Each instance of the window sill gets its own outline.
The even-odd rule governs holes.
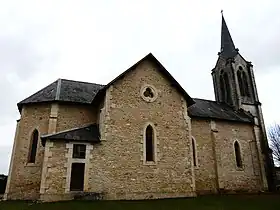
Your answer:
[[[85,191],[79,190],[81,191],[75,190],[71,190],[73,191],[69,190],[69,193],[73,195],[80,195],[86,193]]]
[[[244,167],[239,167],[241,168],[237,167],[236,166],[236,171],[244,171]]]
[[[146,161],[145,160],[144,165],[156,165],[156,162],[154,161]]]
[[[41,166],[35,163],[27,163],[23,166],[28,167],[39,167]]]

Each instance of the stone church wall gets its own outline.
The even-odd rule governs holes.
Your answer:
[[[6,193],[7,199],[38,199],[39,197],[40,186],[42,165],[44,153],[44,149],[39,138],[38,142],[37,153],[35,163],[27,163],[28,161],[29,150],[31,141],[31,137],[34,129],[38,129],[39,135],[48,133],[48,127],[50,112],[50,104],[33,104],[35,105],[24,106],[22,110],[21,117],[16,134],[17,132],[17,137],[15,140],[13,157],[11,171],[9,179],[9,184],[6,189]]]
[[[192,130],[192,135],[195,140],[196,145],[197,161],[197,165],[195,168],[195,174],[196,188],[197,192],[201,194],[206,193],[216,193],[217,191],[216,177],[215,164],[215,160],[213,146],[211,137],[210,120],[198,120],[191,118]]]
[[[37,154],[35,163],[27,163],[30,147],[32,133],[36,128],[39,132],[39,136],[47,134],[64,130],[83,126],[92,123],[96,123],[96,110],[90,105],[59,104],[57,107],[55,104],[45,103],[24,106],[22,110],[21,116],[16,133],[17,138],[15,140],[13,159],[13,165],[11,169],[11,176],[9,182],[9,186],[7,186],[7,192],[6,199],[39,199],[44,153],[45,148],[42,146],[40,137],[38,140]],[[59,148],[53,147],[54,151],[58,151],[61,145],[59,145]],[[53,122],[50,130],[50,122]],[[51,120],[55,120],[54,122],[50,120],[50,116],[52,116]],[[59,186],[64,182],[59,182],[60,185],[55,186]],[[50,164],[54,163],[52,160]],[[54,167],[51,171],[56,169]],[[53,110],[51,115],[51,109]]]
[[[106,199],[132,199],[155,198],[189,196],[195,196],[195,187],[192,163],[190,141],[190,125],[186,115],[186,105],[181,96],[157,70],[150,62],[146,61],[138,65],[136,69],[127,74],[124,78],[120,79],[107,90],[104,108],[104,128],[101,134],[102,138],[101,145],[93,146],[92,157],[90,161],[92,169],[90,171],[89,189],[94,192],[104,193]],[[149,123],[152,125],[156,134],[155,139],[155,163],[146,163],[144,160],[144,132],[146,127]],[[151,102],[147,102],[140,96],[141,88],[146,85],[151,85],[155,88],[157,97],[155,101]]]
[[[40,191],[41,195],[40,199],[46,201],[54,201],[67,199],[71,198],[65,193],[67,174],[67,156],[68,150],[66,147],[66,142],[62,141],[47,141],[45,148],[45,158],[46,162],[44,164],[45,170],[44,168],[44,173],[42,177],[42,182]]]
[[[96,123],[96,118],[97,120],[96,113],[96,109],[91,105],[68,104],[67,104],[59,104],[57,120],[57,124],[56,131],[57,132],[65,130],[84,126],[92,123]]]
[[[260,190],[262,185],[261,182],[259,159],[256,146],[256,143],[253,131],[253,125],[223,121],[214,121],[198,119],[192,119],[192,134],[196,140],[197,148],[198,165],[195,170],[196,180],[196,186],[198,194],[211,193],[220,191],[227,192],[245,191],[256,192]],[[242,161],[242,168],[237,168],[234,150],[234,143],[236,140],[240,144]]]
[[[218,129],[217,138],[217,154],[221,155],[216,160],[220,161],[219,166],[221,167],[223,175],[221,181],[220,187],[227,191],[259,191],[261,187],[260,167],[257,153],[256,144],[256,140],[254,136],[253,129],[253,125],[249,124],[234,123],[226,122],[221,122],[217,121],[217,131]],[[234,143],[236,140],[240,143],[242,162],[243,166],[242,169],[237,168],[236,165],[234,150]]]

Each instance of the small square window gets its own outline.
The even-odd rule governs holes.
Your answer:
[[[86,153],[86,145],[76,144],[74,144],[73,147],[73,155],[72,157],[74,158],[85,159]]]

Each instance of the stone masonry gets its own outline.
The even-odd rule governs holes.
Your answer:
[[[104,128],[101,133],[102,145],[94,145],[92,150],[89,150],[86,165],[88,178],[85,191],[90,192],[103,193],[106,199],[133,199],[154,198],[195,196],[194,172],[192,165],[190,142],[190,130],[189,121],[185,119],[187,114],[185,102],[177,91],[172,88],[168,82],[151,63],[146,62],[141,64],[130,74],[109,88],[107,92],[102,110],[105,115],[100,122],[104,124]],[[41,199],[46,200],[58,200],[71,198],[71,193],[67,192],[67,180],[70,175],[67,168],[67,157],[71,156],[65,143],[54,143],[46,142],[46,148],[50,152],[50,156],[47,160],[47,168],[45,176],[45,185],[43,191],[41,188]],[[156,144],[156,160],[154,164],[145,164],[143,159],[144,149],[143,145],[144,131],[148,124],[153,125],[155,130]],[[148,103],[141,98],[140,93],[141,86],[151,84],[155,87],[159,97],[153,103]],[[67,111],[59,118],[57,125],[62,124],[73,123],[69,119],[71,112]],[[83,114],[78,117],[72,116],[76,121],[81,120],[83,122],[85,118]],[[66,119],[65,123],[61,123],[62,119]],[[62,109],[59,108],[59,113],[63,113]],[[123,91],[128,88],[131,92]],[[96,118],[92,116],[91,120],[94,121]],[[69,117],[64,118],[67,113]]]
[[[84,186],[84,192],[104,194],[103,199],[144,199],[174,197],[186,197],[209,193],[230,192],[256,192],[267,189],[267,186],[259,142],[261,128],[255,123],[232,122],[224,120],[207,119],[188,116],[186,100],[160,71],[158,65],[149,60],[144,60],[134,67],[134,69],[108,87],[105,96],[96,104],[85,105],[61,103],[43,103],[23,106],[21,113],[21,119],[18,121],[5,199],[40,199],[44,201],[51,201],[72,199],[75,194],[69,190],[72,163],[77,162],[85,163]],[[68,141],[60,140],[54,141],[47,140],[44,147],[39,139],[35,163],[27,163],[32,133],[36,128],[41,136],[84,126],[98,122],[101,136],[99,144],[92,144],[88,142],[78,142],[86,145],[86,158],[82,160],[72,159],[74,141]],[[145,131],[148,125],[152,126],[154,133],[154,162],[145,162]],[[236,167],[234,148],[235,140],[239,143],[241,150],[242,168]],[[155,98],[148,100],[142,95],[146,87],[152,88]],[[196,151],[192,150],[191,138],[194,138]],[[194,155],[196,159],[196,166],[194,166]]]
[[[274,189],[274,178],[275,173],[266,135],[264,121],[251,62],[244,59],[235,46],[222,14],[221,47],[218,59],[212,73],[215,96],[215,101],[191,98],[188,94],[151,53],[106,85],[59,79],[17,104],[21,115],[17,123],[5,195],[5,200],[32,200],[53,201],[73,199],[79,193],[89,193],[101,195],[100,199],[150,199],[180,197],[191,197],[202,194],[207,194],[270,191]],[[32,140],[35,128],[38,132],[38,143]]]
[[[44,149],[39,140],[38,142],[36,162],[34,163],[27,163],[30,145],[30,139],[34,129],[38,130],[40,135],[48,132],[49,119],[50,113],[50,104],[41,104],[39,105],[32,105],[23,107],[21,114],[21,118],[18,125],[16,133],[17,133],[15,140],[14,149],[14,153],[12,154],[13,162],[10,167],[9,182],[6,189],[6,199],[39,199],[39,194],[41,178],[41,173],[43,161]]]
[[[195,195],[195,185],[193,177],[193,171],[191,154],[189,122],[185,119],[186,111],[180,95],[161,74],[153,64],[147,61],[140,64],[122,79],[113,84],[106,93],[104,129],[101,145],[93,148],[92,168],[91,183],[91,189],[98,192],[103,191],[106,193],[109,199],[134,199],[187,196],[191,196]],[[144,131],[148,124],[152,125],[155,129],[156,143],[156,157],[155,164],[145,164],[143,155],[144,145],[143,147]],[[154,102],[147,102],[141,98],[141,88],[146,85],[153,85],[158,96]]]

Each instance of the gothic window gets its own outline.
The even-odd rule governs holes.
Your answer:
[[[237,73],[239,87],[241,96],[244,96],[245,95],[244,90],[242,76],[242,74],[240,70],[238,70]]]
[[[193,161],[193,165],[196,166],[197,166],[197,161],[196,154],[197,156],[196,151],[196,146],[194,138],[192,136],[192,147]]]
[[[242,161],[240,147],[239,143],[236,141],[235,140],[234,147],[236,161],[236,165],[238,168],[242,168]]]
[[[37,130],[35,129],[32,134],[31,138],[31,142],[29,152],[28,163],[35,163],[36,155],[37,151],[38,137],[39,135]]]
[[[154,131],[152,126],[150,125],[148,125],[145,132],[145,145],[146,149],[145,147],[146,157],[146,161],[155,161],[154,150]]]
[[[231,95],[231,90],[229,80],[228,74],[226,73],[224,73],[224,79],[226,90],[225,88],[226,96],[226,102],[229,102],[227,103],[232,104]]]
[[[249,89],[247,76],[245,72],[243,70],[243,76],[244,90],[246,96],[250,97]]]
[[[221,96],[221,100],[224,101],[225,101],[226,96],[225,95],[225,89],[223,77],[224,76],[220,75],[220,84]]]
[[[232,104],[231,94],[231,90],[230,85],[228,74],[222,70],[220,74],[220,86],[221,94],[221,98],[223,102],[228,102],[226,103]]]
[[[238,71],[237,72],[238,82],[241,96],[245,96],[250,97],[249,87],[248,83],[248,79],[246,74],[242,67],[240,66]]]
[[[84,187],[84,179],[85,163],[72,163],[71,172],[70,189],[70,191],[83,191]]]
[[[86,145],[78,144],[74,144],[73,147],[73,155],[72,157],[74,158],[85,159],[86,153]]]

